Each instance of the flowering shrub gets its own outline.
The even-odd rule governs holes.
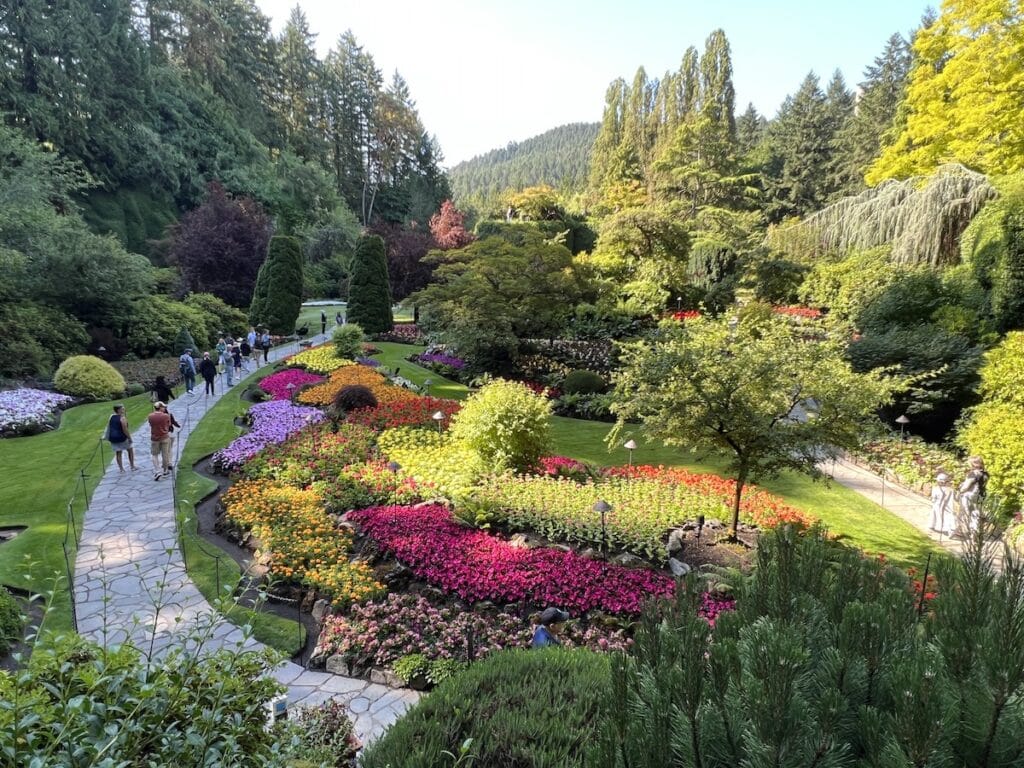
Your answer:
[[[298,581],[330,595],[335,604],[346,604],[362,601],[381,593],[384,589],[375,579],[371,570],[365,563],[358,561],[349,562],[352,539],[349,530],[336,528],[323,510],[323,499],[315,490],[295,488],[263,480],[243,480],[233,485],[222,496],[226,519],[242,530],[251,532],[259,541],[262,553],[269,556],[269,568],[272,575],[286,581]]]
[[[564,456],[541,457],[538,470],[539,474],[557,478],[563,477],[582,482],[590,477],[590,468],[583,462]]]
[[[381,600],[353,607],[347,617],[331,616],[326,619],[318,642],[318,652],[328,655],[341,654],[356,668],[389,667],[407,654],[418,653],[429,659],[465,659],[466,637],[473,636],[476,659],[505,648],[528,647],[532,637],[531,627],[517,616],[503,612],[485,615],[450,606],[435,606],[421,596],[392,594]],[[569,621],[560,636],[564,645],[570,647],[586,647],[592,650],[623,651],[632,644],[622,629],[593,626],[586,627],[575,621]]]
[[[353,361],[337,356],[336,349],[333,345],[327,344],[305,350],[288,359],[288,364],[303,367],[309,371],[316,373],[326,374],[346,366],[354,365]]]
[[[893,435],[886,439],[870,442],[863,445],[854,456],[865,463],[874,471],[880,473],[888,471],[896,475],[899,482],[910,487],[932,483],[940,470],[951,473],[963,464],[963,459],[950,449],[925,443],[921,438],[914,436],[907,436],[905,440]]]
[[[373,335],[375,339],[380,341],[419,345],[425,343],[423,335],[419,329],[415,324],[405,323],[393,325],[392,331]]]
[[[213,457],[213,464],[215,471],[226,474],[237,468],[268,445],[280,443],[306,426],[323,421],[324,415],[319,409],[292,405],[286,401],[270,401],[252,405],[248,413],[253,426],[248,433],[236,439],[225,448],[215,453]]]
[[[259,382],[260,388],[269,394],[273,400],[290,400],[294,392],[307,385],[323,382],[325,378],[299,369],[287,369],[267,376]]]
[[[353,411],[347,417],[349,422],[363,425],[378,431],[400,427],[416,427],[437,429],[437,423],[432,416],[439,411],[444,415],[441,425],[443,429],[447,428],[453,415],[459,411],[461,405],[458,401],[432,397],[421,397],[388,403],[372,408],[366,408]]]
[[[318,480],[331,480],[338,476],[348,465],[365,461],[373,455],[376,436],[372,430],[359,425],[343,424],[335,431],[333,426],[321,421],[293,434],[282,443],[268,445],[247,460],[240,470],[241,477],[248,479],[265,479],[303,488]]]
[[[547,386],[536,381],[520,380],[519,382],[528,388],[532,392],[537,395],[551,399],[556,399],[562,395],[561,390],[556,387]]]
[[[448,498],[459,498],[469,494],[477,480],[487,471],[487,467],[476,452],[451,440],[449,434],[439,435],[436,430],[405,428],[384,430],[378,437],[378,446],[381,452],[388,460],[397,462],[401,466],[400,473],[414,478],[418,483],[430,486]]]
[[[331,404],[338,393],[345,387],[351,385],[359,385],[367,387],[375,396],[379,404],[389,403],[416,399],[418,395],[408,390],[390,384],[384,376],[372,368],[360,365],[352,366],[335,370],[325,382],[302,391],[296,398],[301,403],[326,407]]]
[[[412,361],[424,367],[443,373],[445,369],[450,369],[455,371],[462,370],[465,366],[465,361],[460,358],[454,356],[441,353],[423,353],[415,356]]]
[[[561,339],[549,343],[547,340],[532,339],[526,341],[538,350],[539,354],[553,359],[571,368],[585,368],[602,374],[610,372],[613,366],[613,354],[614,348],[611,342],[606,340],[596,341]]]
[[[54,412],[73,403],[73,397],[43,390],[26,388],[0,392],[0,433],[4,436],[13,436],[26,433],[40,431],[52,423]]]
[[[458,525],[445,507],[434,505],[423,507],[375,507],[350,513],[349,518],[358,524],[385,550],[391,553],[418,577],[468,601],[491,600],[503,602],[525,601],[535,606],[557,605],[577,614],[596,609],[615,614],[637,614],[648,597],[666,597],[673,593],[675,582],[669,577],[649,569],[634,569],[588,559],[560,549],[521,549],[490,534]]]

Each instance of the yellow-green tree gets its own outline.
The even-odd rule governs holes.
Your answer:
[[[957,162],[988,174],[1006,173],[1024,168],[1024,31],[1020,0],[946,0],[935,23],[919,31],[913,45],[915,59],[904,104],[906,126],[869,169],[865,179],[872,185],[889,178],[900,178],[929,173],[943,163]]]

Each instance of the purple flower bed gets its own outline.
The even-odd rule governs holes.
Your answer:
[[[55,411],[72,403],[73,397],[43,390],[26,388],[0,392],[0,435],[12,436],[37,432],[50,425]]]
[[[306,385],[315,384],[325,381],[325,377],[317,375],[298,369],[286,369],[266,377],[259,384],[260,388],[271,395],[271,400],[290,400],[293,393]]]
[[[439,353],[432,353],[428,354],[421,354],[415,357],[415,362],[428,367],[435,366],[446,366],[456,370],[460,370],[465,367],[465,362],[461,359],[450,355]]]
[[[238,438],[226,447],[213,455],[213,464],[215,471],[226,474],[235,469],[266,446],[283,442],[291,435],[312,423],[320,423],[324,418],[323,412],[317,408],[304,406],[296,406],[285,400],[275,400],[255,404],[248,410],[253,426],[248,433]]]
[[[374,359],[369,357],[356,357],[355,362],[362,365],[375,368],[381,366],[380,361]]]

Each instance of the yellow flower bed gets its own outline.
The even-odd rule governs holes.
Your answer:
[[[431,485],[448,498],[457,499],[468,495],[481,477],[486,474],[487,468],[479,455],[473,450],[450,442],[446,432],[443,436],[434,430],[402,427],[383,431],[378,438],[378,445],[382,453],[388,460],[397,462],[400,466],[399,473],[413,478],[417,483]]]
[[[335,370],[329,377],[327,381],[301,391],[297,397],[298,401],[303,404],[325,407],[331,404],[339,391],[348,385],[362,385],[370,389],[380,404],[399,402],[421,397],[412,391],[393,385],[381,374],[369,367],[360,364]]]
[[[325,513],[323,498],[315,491],[286,486],[263,480],[237,482],[222,497],[227,518],[243,529],[250,531],[261,541],[264,553],[271,555],[269,567],[271,575],[290,581],[297,581],[331,595],[333,603],[344,605],[367,600],[384,592],[384,587],[376,581],[370,568],[361,561],[349,561],[353,535],[348,530],[336,528]]]
[[[293,356],[288,360],[289,364],[303,367],[310,372],[326,374],[344,367],[355,366],[354,361],[337,356],[335,346],[327,344],[308,349]]]

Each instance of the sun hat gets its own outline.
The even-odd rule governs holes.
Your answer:
[[[539,623],[543,625],[548,625],[554,623],[559,623],[567,621],[570,617],[569,613],[552,606],[548,606],[540,615]]]
[[[165,403],[161,401],[157,401],[155,402],[154,403],[154,409],[167,408],[166,403]]]

